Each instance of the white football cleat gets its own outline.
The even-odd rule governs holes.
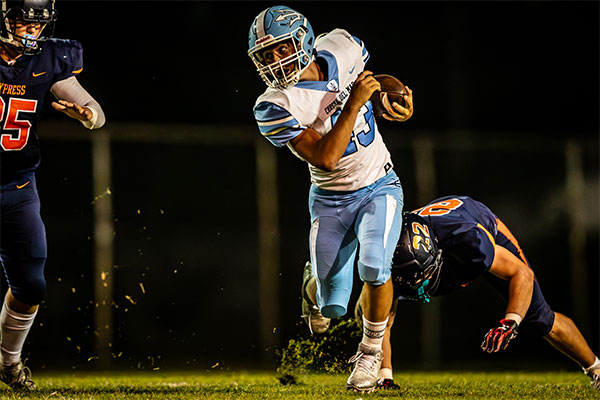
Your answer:
[[[306,291],[306,288],[311,279],[314,279],[312,272],[312,266],[309,260],[305,265],[303,276],[302,290],[302,316],[312,334],[322,334],[326,332],[330,325],[330,318],[327,318],[322,315],[318,306],[311,301]]]
[[[383,357],[383,351],[379,349],[360,343],[357,352],[348,362],[350,363],[354,363],[354,368],[346,384],[346,389],[352,389],[356,391],[367,393],[374,391],[377,387],[379,370],[380,370]]]

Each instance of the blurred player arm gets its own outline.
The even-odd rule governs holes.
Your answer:
[[[404,96],[406,107],[402,106],[396,102],[385,104],[384,102],[387,112],[381,115],[385,118],[390,121],[396,121],[403,122],[409,119],[412,115],[414,110],[413,103],[413,91],[408,87],[405,88],[408,93],[409,94]]]
[[[380,85],[372,76],[371,71],[363,71],[357,78],[354,84],[349,97],[341,113],[330,131],[322,137],[313,129],[307,128],[290,142],[296,152],[304,159],[312,165],[318,168],[329,172],[333,171],[344,153],[349,143],[359,110],[366,102],[375,90],[380,90]]]
[[[99,103],[83,88],[75,77],[72,76],[68,78],[57,82],[51,87],[51,93],[56,97],[57,101],[52,103],[53,108],[64,113],[70,117],[79,120],[87,129],[97,129],[102,127],[105,122],[105,115]]]

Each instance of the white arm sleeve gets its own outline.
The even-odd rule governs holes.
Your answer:
[[[60,100],[65,100],[83,106],[88,107],[92,113],[92,119],[88,121],[81,121],[84,126],[89,129],[97,129],[102,127],[105,122],[105,115],[100,105],[79,83],[75,76],[72,76],[68,78],[54,83],[50,90],[55,97]]]

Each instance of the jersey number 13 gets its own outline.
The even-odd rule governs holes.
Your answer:
[[[372,143],[375,137],[375,132],[372,102],[368,101],[361,108],[357,117],[357,121],[364,117],[365,123],[361,131],[357,133],[358,132],[353,131],[348,145],[342,157],[352,154],[358,151],[358,145],[366,147]],[[342,110],[337,110],[331,117],[332,126],[334,125]]]

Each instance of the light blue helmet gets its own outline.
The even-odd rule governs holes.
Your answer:
[[[310,65],[314,58],[314,47],[315,35],[309,22],[302,14],[286,6],[273,6],[262,11],[255,19],[250,27],[249,38],[249,47],[248,54],[256,66],[260,76],[268,86],[275,88],[283,88],[294,85],[299,81],[301,73]],[[292,42],[295,50],[293,55],[267,65],[262,56],[262,51],[266,48],[288,40]]]

